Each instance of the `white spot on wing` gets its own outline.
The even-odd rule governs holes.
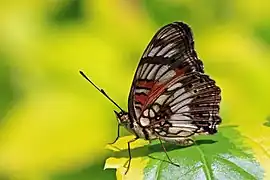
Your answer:
[[[141,74],[142,66],[141,64],[138,68],[136,76],[136,78],[139,78],[140,74]]]
[[[178,82],[179,83],[176,83],[168,87],[168,91],[171,91],[176,89],[177,88],[178,88],[182,86],[182,83]]]
[[[141,125],[144,126],[148,126],[150,124],[150,120],[148,118],[142,117],[141,116],[140,121]]]
[[[188,116],[184,116],[180,114],[174,114],[170,116],[171,121],[172,120],[176,120],[177,121],[178,119],[179,122],[187,120],[191,120]]]
[[[172,78],[176,75],[176,72],[173,70],[169,70],[171,71],[166,72],[166,74],[162,75],[160,79],[159,78],[159,82],[165,82]]]
[[[170,127],[168,130],[169,133],[176,134],[180,134],[184,133],[185,134],[186,133],[191,134],[189,133],[195,131],[193,129],[185,128],[174,127]]]
[[[186,92],[180,92],[185,90],[184,89],[179,90],[181,91],[175,93],[174,96],[175,97],[179,97],[175,100],[181,101],[187,99],[187,98],[192,96],[192,93]]]
[[[143,115],[147,117],[149,113],[149,109],[146,109],[143,113]]]
[[[166,57],[170,57],[176,54],[178,51],[177,49],[172,49],[172,50],[168,52],[163,56]]]
[[[142,68],[141,72],[140,73],[140,78],[142,75],[145,71],[148,65],[149,64],[145,63]]]
[[[160,48],[160,46],[159,46],[152,48],[148,55],[150,57],[156,56],[155,55],[158,51]]]
[[[152,107],[156,113],[157,112],[158,112],[160,108],[159,107],[156,103],[155,105],[152,106],[154,107]]]
[[[181,130],[181,128],[175,127],[169,127],[168,132],[174,134],[176,134],[180,132]]]
[[[150,108],[149,113],[150,117],[155,117],[155,112],[151,109]]]
[[[149,73],[149,72],[152,68],[154,65],[155,64],[149,64],[145,71],[144,72],[142,76],[142,79],[145,79]]]
[[[159,79],[161,75],[167,71],[169,67],[165,65],[163,65],[158,71],[156,76],[155,78],[157,81],[158,77]]]
[[[168,98],[168,95],[162,95],[158,97],[158,98],[155,102],[161,105],[165,102],[164,101]]]
[[[167,36],[170,35],[171,35],[171,33],[175,32],[175,29],[173,28],[171,29],[165,33],[161,36],[160,35],[160,39],[162,39]]]
[[[159,134],[163,136],[167,134],[167,133],[163,131],[159,133]]]
[[[181,136],[189,136],[193,134],[194,132],[192,130],[188,129],[182,129],[182,131],[181,131],[176,135]]]
[[[178,98],[178,96],[183,94],[184,95],[183,93],[185,92],[184,88],[182,88],[178,90],[174,93],[173,97],[174,95],[175,99],[177,96]]]
[[[161,65],[157,65],[155,64],[151,71],[149,73],[147,77],[147,79],[151,80],[154,79],[154,76],[157,70],[160,66]]]
[[[152,49],[153,45],[152,43],[147,49],[145,53],[143,54],[143,58],[147,57],[149,53],[150,50]]]
[[[176,113],[177,112],[181,109],[186,105],[192,101],[192,98],[187,98],[189,99],[182,100],[177,102],[175,105],[171,107],[171,110]]]
[[[135,107],[135,113],[136,117],[139,117],[141,112],[140,110]]]
[[[135,89],[135,93],[144,93],[146,94],[150,91],[147,89]]]
[[[158,52],[157,56],[161,56],[169,50],[169,49],[175,44],[171,43],[169,44],[168,44],[164,47]]]
[[[180,120],[179,122],[175,121],[170,121],[170,123],[172,123],[174,127],[182,128],[191,129],[197,129],[198,127],[191,124],[181,124]]]
[[[187,112],[191,109],[187,106],[184,106],[182,107],[175,112],[176,113],[182,113]]]

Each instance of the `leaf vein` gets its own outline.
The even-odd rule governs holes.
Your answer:
[[[210,180],[214,179],[213,176],[214,175],[210,172],[212,171],[210,165],[208,163],[202,150],[199,146],[199,144],[198,146],[195,141],[195,144],[195,145],[200,154],[201,160],[203,164],[203,169],[207,179]]]
[[[157,167],[156,176],[156,180],[158,180],[160,175],[160,170],[163,163],[163,161],[160,161],[159,165]]]
[[[250,177],[248,178],[256,179],[254,180],[258,179],[251,174],[238,165],[231,161],[220,156],[215,156],[218,158],[223,161],[224,161],[228,164],[231,164],[229,165],[236,167],[233,169],[236,169],[239,173],[243,173],[247,175],[248,176]]]

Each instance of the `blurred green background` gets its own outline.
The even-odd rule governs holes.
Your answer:
[[[192,27],[195,38],[195,45],[198,55],[204,62],[206,73],[211,75],[222,89],[222,95],[221,114],[223,118],[223,125],[237,125],[242,134],[246,136],[252,136],[255,142],[259,142],[269,152],[270,143],[266,136],[270,134],[270,128],[264,125],[270,113],[270,50],[270,2],[266,0],[249,1],[239,0],[130,0],[102,0],[98,1],[84,0],[43,0],[39,1],[31,0],[1,0],[0,5],[0,180],[7,180],[20,179],[25,180],[75,180],[98,179],[115,179],[115,171],[103,171],[104,160],[109,155],[104,149],[106,143],[113,141],[116,134],[117,122],[112,111],[116,108],[80,76],[78,71],[83,70],[94,82],[107,91],[110,96],[124,108],[127,109],[127,98],[134,73],[142,52],[154,34],[161,26],[176,21],[184,21]],[[270,162],[260,159],[265,168]]]

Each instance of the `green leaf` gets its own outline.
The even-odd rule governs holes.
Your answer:
[[[114,152],[112,157],[107,160],[105,168],[110,168],[114,167],[117,168],[117,179],[131,179],[137,176],[135,179],[156,179],[160,180],[175,179],[230,179],[234,180],[249,179],[263,179],[264,175],[264,170],[253,156],[250,148],[243,144],[243,138],[235,127],[228,126],[220,128],[220,129],[218,134],[211,136],[199,136],[197,137],[194,145],[187,147],[179,146],[172,144],[164,144],[172,161],[180,165],[180,168],[173,165],[167,162],[166,156],[158,142],[155,142],[150,145],[136,148],[131,151],[133,159],[132,158],[131,167],[126,175],[124,175],[125,170],[124,165],[127,160],[126,144],[122,141],[114,145],[121,149],[119,149]]]

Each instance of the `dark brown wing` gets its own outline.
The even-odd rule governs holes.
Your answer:
[[[140,116],[141,111],[146,104],[150,94],[153,94],[154,90],[161,87],[174,77],[177,71],[177,76],[183,75],[183,74],[194,71],[203,72],[203,66],[201,61],[197,57],[196,53],[194,49],[194,44],[192,34],[190,28],[185,24],[181,22],[176,22],[165,26],[160,29],[154,36],[144,52],[140,61],[134,77],[131,89],[129,96],[129,111],[132,116],[136,118]]]
[[[153,124],[157,124],[157,117],[165,119],[164,117],[165,111],[167,112],[172,111],[167,116],[167,120],[174,113],[169,105],[168,107],[169,99],[166,104],[159,103],[159,111],[154,111],[154,116],[152,110],[157,101],[161,98],[165,98],[175,97],[170,95],[175,94],[167,91],[168,88],[180,82],[183,86],[179,87],[179,91],[184,92],[188,91],[186,85],[188,82],[190,76],[194,78],[192,82],[196,80],[206,79],[212,86],[213,82],[208,76],[204,75],[203,64],[198,58],[194,48],[194,43],[191,30],[187,25],[181,22],[176,22],[165,26],[158,31],[153,38],[144,52],[140,61],[134,78],[129,96],[129,102],[128,107],[130,115],[140,126],[147,127]],[[219,104],[220,91],[217,86],[214,85],[213,91],[218,95],[211,95],[216,97],[216,104]],[[192,104],[191,101],[178,102],[183,104],[188,103],[190,107],[196,102],[195,98],[196,94],[192,94]],[[197,129],[199,128],[198,124],[189,122],[191,124]],[[194,107],[190,113],[194,113],[195,109]],[[194,84],[193,88],[198,88]],[[190,116],[190,119],[196,117]],[[186,84],[182,84],[184,80]],[[199,88],[201,85],[197,83]]]
[[[193,72],[184,76],[176,78],[173,82],[168,84],[162,94],[149,106],[143,111],[143,116],[138,120],[144,122],[146,117],[150,119],[149,125],[147,127],[151,129],[159,136],[167,140],[176,139],[180,137],[188,137],[196,133],[202,133],[207,132],[210,134],[216,133],[216,125],[221,124],[221,119],[219,116],[219,106],[221,99],[220,92],[221,92],[219,87],[215,85],[215,81],[209,78],[208,76],[198,72]],[[151,111],[151,114],[144,116],[145,112]]]

